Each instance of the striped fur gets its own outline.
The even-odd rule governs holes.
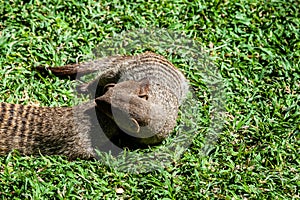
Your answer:
[[[0,103],[0,155],[4,155],[16,148],[21,154],[28,155],[65,155],[71,159],[79,157],[85,159],[96,157],[95,150],[107,145],[108,140],[120,136],[120,129],[113,120],[105,112],[99,111],[96,107],[101,105],[95,105],[94,99],[84,104],[73,107],[39,107],[5,103]],[[107,99],[112,99],[111,93],[103,93],[104,86],[109,83],[113,83],[120,84],[120,87],[113,87],[112,90],[116,90],[117,94],[124,95],[116,99],[122,100],[137,97],[136,91],[135,87],[126,86],[121,82],[131,81],[135,84],[139,84],[146,79],[150,85],[148,93],[149,97],[145,105],[154,108],[160,108],[164,114],[163,118],[165,121],[163,126],[158,128],[155,124],[151,124],[151,129],[156,132],[148,138],[131,138],[130,141],[139,144],[146,145],[157,144],[167,137],[173,129],[175,125],[179,107],[185,97],[188,87],[187,82],[182,73],[178,70],[167,60],[163,56],[148,52],[134,56],[115,56],[89,62],[79,64],[69,65],[57,68],[48,68],[55,74],[62,76],[69,75],[78,77],[93,72],[98,72],[98,76],[96,80],[89,83],[82,87],[87,91],[95,94],[95,98],[103,96]],[[144,110],[126,110],[130,115],[137,112],[143,115]],[[121,104],[116,103],[121,111],[123,109]],[[116,102],[107,102],[109,106]],[[145,111],[145,115],[150,113]]]

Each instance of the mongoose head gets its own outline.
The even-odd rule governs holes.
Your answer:
[[[95,99],[98,109],[114,120],[121,130],[130,135],[135,137],[142,138],[147,138],[152,136],[156,134],[159,130],[163,128],[166,120],[166,115],[164,110],[161,105],[153,104],[151,101],[151,97],[150,92],[151,86],[148,80],[143,80],[138,82],[130,80],[115,84],[113,83],[107,84],[104,88],[104,94],[101,96]]]

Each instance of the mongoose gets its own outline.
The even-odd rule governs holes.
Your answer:
[[[80,76],[92,72],[98,72],[97,78],[80,89],[94,94],[94,99],[86,103],[72,107],[38,107],[4,103],[0,103],[0,154],[5,154],[14,149],[19,150],[21,154],[27,154],[64,155],[70,158],[96,158],[95,149],[100,149],[108,143],[110,139],[119,137],[128,136],[127,142],[139,145],[149,145],[158,144],[170,134],[175,126],[179,107],[184,99],[188,89],[188,84],[182,73],[163,57],[150,52],[133,56],[115,56],[84,63],[48,69],[57,75],[74,75]]]

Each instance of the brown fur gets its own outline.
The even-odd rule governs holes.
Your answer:
[[[57,68],[49,68],[54,74],[61,75],[81,76],[94,71],[100,72],[95,80],[81,87],[81,91],[94,93],[95,99],[81,105],[69,108],[65,107],[38,107],[4,103],[0,103],[0,155],[4,155],[14,149],[19,150],[21,154],[32,155],[42,154],[53,155],[64,155],[72,159],[77,157],[86,159],[96,157],[95,149],[104,149],[108,147],[111,139],[118,141],[118,137],[128,136],[127,143],[135,143],[139,145],[150,145],[159,143],[168,136],[175,126],[179,106],[185,97],[187,90],[187,84],[183,75],[169,62],[161,56],[151,53],[146,53],[135,56],[116,56],[94,61]]]

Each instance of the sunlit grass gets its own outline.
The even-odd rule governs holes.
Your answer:
[[[43,77],[34,70],[34,66],[59,66],[89,59],[93,49],[101,42],[122,32],[136,28],[151,27],[163,28],[184,32],[187,37],[199,41],[211,56],[213,63],[219,70],[224,82],[224,92],[226,96],[224,126],[214,147],[207,156],[203,156],[203,132],[199,131],[192,144],[179,160],[174,161],[168,167],[147,173],[139,174],[124,173],[98,162],[78,160],[70,162],[59,156],[47,157],[23,157],[13,153],[0,158],[0,196],[4,199],[35,199],[52,198],[67,199],[71,198],[86,199],[214,199],[299,199],[299,168],[300,164],[299,155],[300,142],[299,133],[300,109],[299,105],[300,71],[300,30],[299,1],[212,1],[208,2],[166,1],[159,2],[131,1],[102,1],[101,3],[90,0],[82,1],[31,1],[27,3],[19,1],[4,1],[0,5],[0,100],[5,102],[49,106],[73,106],[74,93],[72,89],[72,82],[52,76]],[[199,99],[203,115],[202,126],[208,123],[207,102],[209,95],[205,90],[201,76],[175,57],[169,56],[170,60],[185,72]]]

